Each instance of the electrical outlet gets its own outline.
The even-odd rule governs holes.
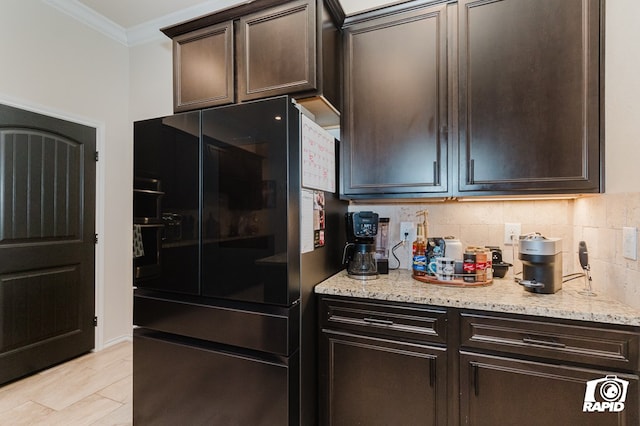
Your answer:
[[[623,227],[623,257],[627,259],[633,260],[637,260],[637,228],[633,227]]]
[[[510,245],[517,244],[519,237],[521,234],[521,223],[505,223],[504,234],[504,245]]]
[[[409,239],[414,235],[415,235],[414,224],[413,222],[401,222],[400,225],[400,240],[406,239],[405,238],[405,234],[407,234],[407,242],[411,242],[413,240]]]

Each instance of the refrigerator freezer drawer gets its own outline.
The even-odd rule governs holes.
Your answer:
[[[299,304],[289,308],[274,308],[264,307],[264,311],[236,308],[231,305],[210,305],[185,301],[171,300],[138,294],[134,295],[134,325],[148,329],[264,352],[287,356],[299,348]]]
[[[298,352],[287,358],[263,360],[217,350],[213,346],[196,346],[185,340],[167,340],[160,334],[138,329],[134,332],[133,358],[134,362],[134,424],[145,425],[176,425],[180,424],[223,425],[283,425],[296,424],[298,375]]]

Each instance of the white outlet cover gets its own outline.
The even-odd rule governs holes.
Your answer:
[[[622,249],[624,258],[632,260],[637,260],[637,228],[633,227],[623,227],[623,245]]]
[[[410,236],[414,231],[414,223],[412,222],[401,222],[400,225],[400,239],[401,239],[405,236],[403,235],[406,231]]]
[[[521,235],[521,223],[505,223],[504,234],[504,245],[514,245],[518,243],[519,236]],[[512,240],[511,236],[513,234],[514,238]]]

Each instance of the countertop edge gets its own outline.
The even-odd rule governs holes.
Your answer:
[[[580,285],[568,282],[563,284],[563,288],[557,294],[538,294],[527,292],[510,280],[495,280],[492,285],[479,288],[458,288],[418,282],[411,277],[410,271],[391,271],[388,277],[382,277],[377,280],[364,281],[348,278],[346,272],[342,271],[317,285],[314,290],[316,294],[435,306],[505,313],[528,315],[542,317],[631,326],[640,326],[640,311],[601,295],[594,297],[579,295]]]

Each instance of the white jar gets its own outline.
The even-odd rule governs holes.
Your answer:
[[[452,236],[444,236],[445,246],[445,251],[444,256],[451,258],[455,261],[463,261],[463,248],[462,244],[460,240]]]

